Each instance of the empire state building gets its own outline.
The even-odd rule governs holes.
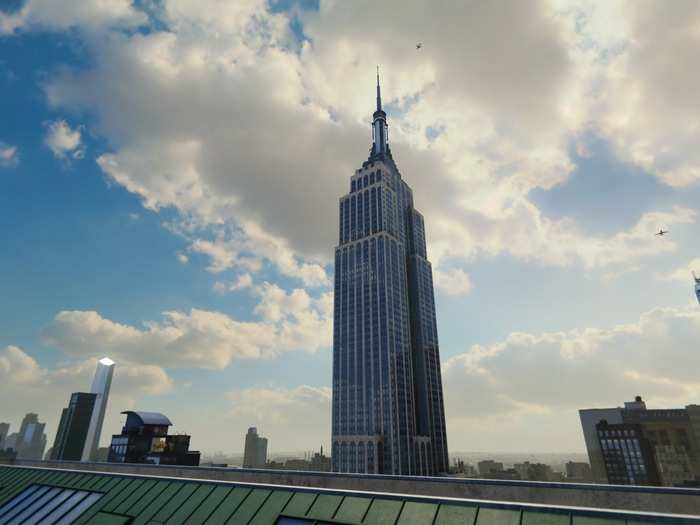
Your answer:
[[[382,108],[379,78],[377,74],[377,100],[372,125],[373,142],[369,157],[350,179],[350,192],[340,199],[339,243],[335,251],[332,436],[333,471],[405,475],[430,475],[448,470],[448,456],[431,263],[427,259],[423,216],[414,208],[412,190],[402,178],[389,147],[386,114]]]

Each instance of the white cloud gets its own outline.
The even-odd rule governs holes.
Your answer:
[[[0,10],[0,35],[38,28],[54,31],[65,30],[76,27],[93,31],[103,27],[119,27],[123,28],[137,26],[147,22],[147,17],[141,12],[134,8],[132,0],[64,0],[57,2],[50,0],[27,0],[18,12],[10,13],[4,13]]]
[[[0,167],[13,167],[17,165],[19,161],[19,155],[17,146],[12,146],[1,141],[0,142]]]
[[[301,261],[299,257],[294,254],[287,241],[264,232],[255,223],[247,223],[245,227],[246,235],[237,230],[234,234],[221,234],[214,241],[197,238],[192,241],[190,248],[193,252],[201,253],[207,256],[210,262],[207,270],[213,273],[219,273],[232,268],[240,268],[253,273],[258,272],[262,267],[262,260],[271,261],[282,275],[297,278],[310,287],[327,286],[331,282],[324,268],[320,264]]]
[[[250,273],[243,273],[233,282],[225,282],[219,281],[215,282],[213,287],[216,292],[223,294],[244,289],[251,288],[253,284],[253,279]]]
[[[149,321],[141,328],[114,322],[93,311],[61,311],[42,333],[45,342],[56,346],[69,355],[79,357],[96,356],[99,351],[133,362],[152,364],[167,363],[167,367],[193,367],[215,369],[224,368],[241,359],[257,359],[273,357],[280,352],[291,351],[314,352],[329,346],[331,340],[332,302],[328,293],[315,300],[303,290],[297,289],[288,294],[276,286],[266,283],[259,291],[261,301],[256,311],[263,319],[257,322],[244,322],[233,319],[223,313],[194,309],[187,313],[174,311],[163,312],[163,321]]]
[[[63,159],[69,158],[76,159],[80,159],[84,158],[85,148],[81,141],[81,133],[79,128],[72,129],[65,120],[58,120],[48,124],[45,142],[56,158]]]
[[[301,385],[293,388],[283,387],[255,387],[227,393],[232,407],[230,415],[245,432],[244,427],[256,426],[261,434],[269,439],[269,449],[279,451],[306,450],[312,444],[330,442],[331,388]]]
[[[437,271],[434,274],[434,285],[446,294],[452,296],[468,294],[472,288],[472,284],[468,274],[460,269],[453,269],[449,270]]]
[[[337,237],[337,197],[347,190],[347,179],[362,160],[370,141],[367,125],[373,102],[374,63],[382,62],[385,101],[397,109],[390,118],[392,147],[409,183],[414,186],[417,206],[426,214],[430,254],[438,271],[475,256],[505,254],[555,265],[607,266],[668,251],[675,246],[648,241],[644,227],[666,216],[685,225],[695,219],[688,210],[646,211],[632,229],[605,236],[591,235],[573,220],[548,218],[528,197],[534,188],[550,189],[566,180],[574,168],[568,151],[584,132],[606,128],[600,93],[608,89],[607,67],[581,41],[595,37],[609,45],[597,22],[584,23],[585,35],[577,33],[572,23],[579,11],[543,2],[526,7],[520,2],[430,6],[432,23],[425,26],[423,3],[323,3],[320,12],[304,14],[304,31],[312,38],[296,50],[285,14],[270,14],[265,2],[214,3],[204,12],[195,3],[172,0],[163,4],[163,21],[170,30],[128,35],[112,32],[104,39],[91,42],[95,66],[91,71],[64,70],[45,84],[51,106],[96,113],[95,130],[116,146],[97,162],[109,177],[140,197],[147,208],[176,207],[185,220],[203,228],[191,235],[191,249],[210,258],[209,270],[218,273],[238,266],[253,274],[268,260],[284,275],[300,279],[307,286],[329,286],[325,268]],[[416,35],[426,44],[419,54],[414,51]],[[218,231],[215,238],[205,234],[206,226]]]
[[[695,402],[700,394],[700,383],[694,371],[700,364],[697,347],[700,336],[700,309],[695,305],[684,308],[659,308],[642,314],[637,322],[605,328],[595,328],[539,334],[513,333],[503,341],[489,346],[475,345],[467,352],[446,360],[443,366],[443,376],[448,424],[451,432],[475,424],[481,427],[493,427],[498,421],[509,420],[527,440],[521,446],[539,450],[552,446],[556,451],[580,441],[580,427],[576,420],[577,410],[581,408],[616,406],[638,394],[642,395],[655,407],[681,406]],[[566,440],[558,443],[548,435],[549,426],[539,428],[531,423],[537,418],[561,425],[564,420],[569,428],[556,431],[557,438],[567,434]],[[488,448],[487,441],[472,434],[472,444],[477,448]],[[491,450],[501,447],[512,448],[503,438],[495,438]]]
[[[52,369],[44,368],[32,357],[16,346],[8,346],[0,350],[0,400],[21,400],[21,403],[4,403],[2,420],[18,425],[25,413],[29,411],[38,412],[41,421],[47,422],[46,431],[48,439],[47,447],[51,445],[61,411],[67,404],[72,392],[88,389],[95,371],[96,359],[83,360],[69,364],[61,364]],[[102,439],[103,444],[109,441],[109,434],[119,432],[120,424],[119,411],[131,408],[144,396],[163,395],[171,391],[173,383],[164,370],[156,365],[135,365],[129,362],[117,361]]]
[[[606,2],[580,2],[572,18],[579,29],[579,44],[589,50],[589,58],[596,69],[596,82],[599,89],[591,93],[594,101],[591,108],[595,126],[614,147],[619,156],[653,174],[670,186],[681,187],[700,182],[700,155],[696,147],[700,130],[697,109],[700,99],[700,74],[686,65],[697,60],[700,35],[697,30],[697,20],[700,15],[700,5],[695,2],[674,2],[670,5],[647,0]]]
[[[189,261],[189,259],[187,255],[183,253],[177,253],[177,258],[180,263],[183,264],[183,265],[188,263]]]
[[[694,271],[696,275],[700,276],[700,258],[693,258],[687,265],[665,274],[657,274],[657,278],[664,280],[670,280],[683,282],[687,283],[692,281],[692,275]]]

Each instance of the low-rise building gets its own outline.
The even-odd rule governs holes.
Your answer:
[[[566,481],[571,482],[587,483],[592,481],[592,477],[590,465],[584,462],[576,462],[570,461],[565,464],[566,474]]]
[[[637,396],[634,401],[625,403],[625,407],[580,410],[580,415],[594,483],[646,484],[651,485],[674,486],[694,484],[700,481],[700,405],[689,405],[681,409],[648,409],[641,397]]]
[[[125,411],[127,418],[121,434],[113,435],[109,452],[108,461],[122,463],[144,463],[168,465],[180,465],[195,466],[199,465],[200,453],[196,451],[189,451],[190,436],[182,434],[168,435],[168,428],[173,425],[166,416],[157,412]]]
[[[502,462],[497,462],[493,460],[481,460],[477,464],[479,475],[483,477],[499,473],[504,471],[503,464]]]
[[[553,481],[554,477],[552,470],[550,466],[542,463],[531,463],[527,461],[523,463],[516,463],[513,468],[519,475],[521,480],[538,481]]]

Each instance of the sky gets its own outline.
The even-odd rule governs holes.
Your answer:
[[[17,428],[24,412],[38,412],[52,444],[59,417],[72,392],[89,390],[97,359],[108,355],[117,362],[102,444],[121,429],[124,409],[161,411],[204,452],[242,453],[245,429],[256,425],[273,452],[317,449],[330,441],[333,248],[337,242],[338,202],[370,149],[375,67],[379,63],[392,152],[426,222],[429,257],[433,264],[450,451],[583,452],[578,408],[616,406],[641,394],[652,408],[700,403],[700,308],[693,295],[692,269],[700,272],[698,217],[700,207],[700,77],[700,4],[696,2],[555,0],[501,2],[200,0],[5,0],[0,7],[0,418]]]

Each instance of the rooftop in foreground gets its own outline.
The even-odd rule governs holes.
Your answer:
[[[166,476],[172,469],[163,469],[164,476],[154,476],[20,466],[0,466],[0,523],[21,523],[33,516],[32,523],[91,524],[136,524],[153,523],[290,525],[327,524],[351,525],[378,524],[407,525],[531,525],[640,525],[644,523],[700,523],[700,517],[653,513],[571,507],[362,491],[339,490],[285,485],[219,481]]]

